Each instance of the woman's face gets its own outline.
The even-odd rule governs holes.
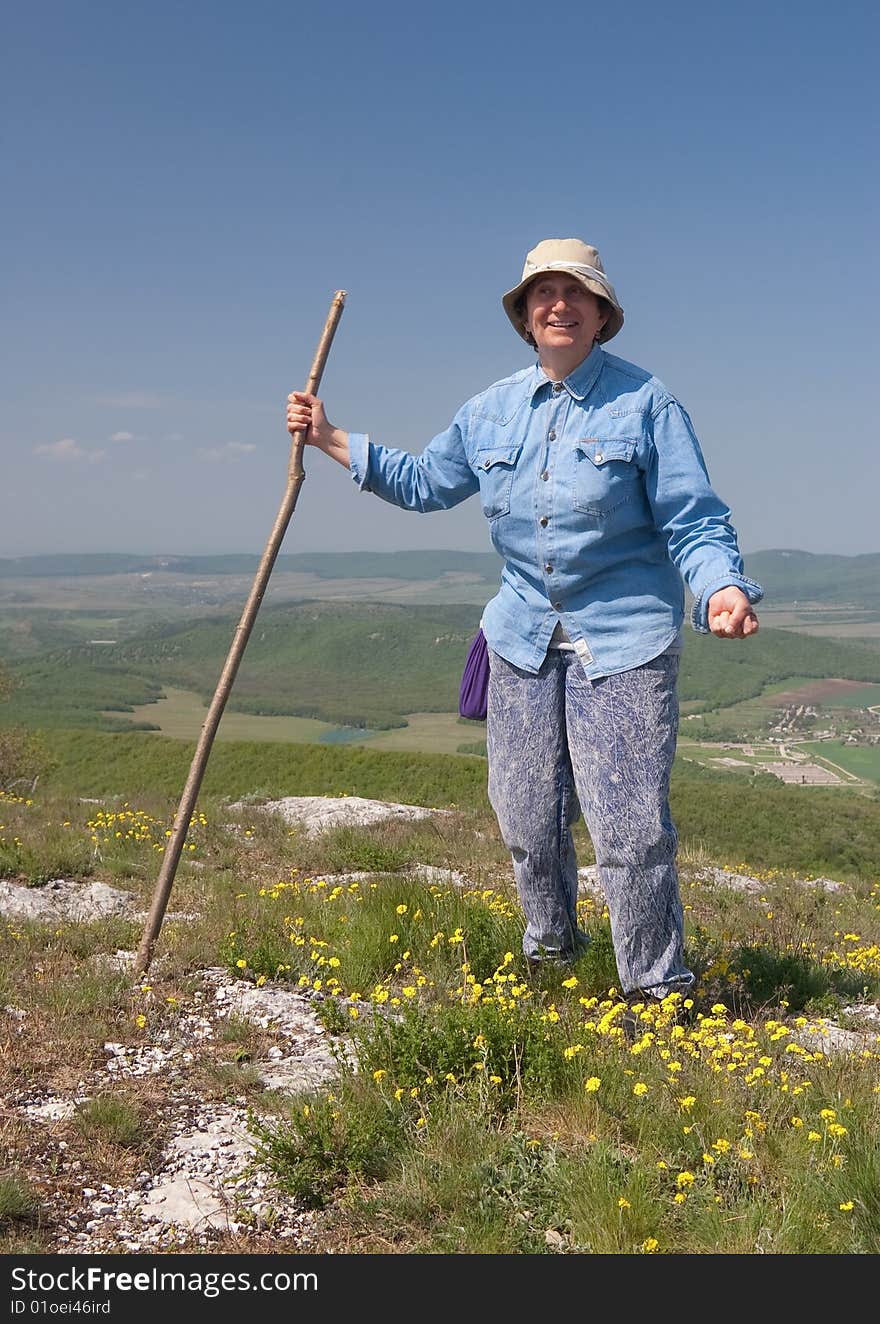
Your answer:
[[[596,296],[586,289],[581,282],[564,273],[548,273],[533,280],[526,290],[526,328],[533,336],[540,358],[551,354],[555,357],[563,356],[574,364],[579,362],[589,354],[597,335],[604,324],[606,317]]]

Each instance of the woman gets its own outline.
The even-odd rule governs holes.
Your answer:
[[[685,990],[695,981],[684,960],[682,909],[675,863],[677,836],[669,813],[668,790],[677,732],[676,684],[684,613],[683,580],[693,592],[693,628],[726,639],[748,637],[759,628],[753,605],[763,596],[760,586],[745,576],[729,510],[713,491],[689,415],[656,377],[600,348],[623,326],[624,314],[596,249],[576,239],[546,239],[527,255],[521,279],[501,300],[514,329],[537,351],[538,363],[488,387],[463,405],[449,427],[416,456],[331,426],[317,397],[294,391],[288,401],[288,430],[308,429],[307,440],[348,468],[360,489],[418,512],[449,508],[479,491],[493,544],[504,559],[500,590],[486,607],[482,623],[490,651],[487,733],[490,796],[513,866],[526,923],[522,949],[530,962],[572,960],[588,941],[576,922],[577,870],[571,827],[583,811],[609,910],[620,985],[630,999]]]

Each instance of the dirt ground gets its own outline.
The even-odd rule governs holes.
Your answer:
[[[836,678],[824,678],[805,683],[796,689],[771,695],[773,706],[781,706],[789,704],[819,704],[831,701],[838,696],[863,689],[876,688],[869,683]]]

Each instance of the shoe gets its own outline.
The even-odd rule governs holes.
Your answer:
[[[525,955],[526,964],[530,968],[567,968],[575,965],[581,958],[591,945],[591,940],[585,935],[579,935],[573,948],[546,951],[544,955]]]
[[[626,1042],[633,1045],[642,1034],[641,1015],[637,1008],[646,1004],[650,996],[637,989],[625,995],[624,999],[626,1004],[624,1011],[620,1019],[620,1025],[623,1031]]]

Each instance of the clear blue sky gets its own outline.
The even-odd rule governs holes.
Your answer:
[[[743,552],[782,547],[851,554],[880,551],[875,383],[878,296],[877,7],[865,3],[632,3],[613,6],[458,3],[302,5],[263,0],[139,4],[33,0],[6,9],[0,66],[3,137],[0,556],[62,551],[262,552],[285,488],[289,442],[283,421],[287,392],[303,385],[335,289],[349,294],[321,389],[332,421],[418,452],[475,390],[533,361],[502,313],[500,295],[518,280],[525,252],[544,236],[577,236],[597,245],[626,312],[626,327],[608,348],[656,373],[690,410],[717,490],[732,507]],[[417,517],[360,494],[340,467],[307,449],[306,477],[283,551],[490,547],[476,499],[451,512]]]

